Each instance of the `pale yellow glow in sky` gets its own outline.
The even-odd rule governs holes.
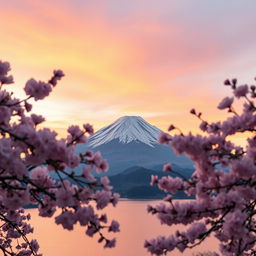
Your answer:
[[[223,119],[227,114],[216,110],[217,103],[230,92],[222,86],[224,78],[236,76],[248,82],[252,80],[256,66],[255,49],[256,37],[252,30],[256,23],[251,6],[242,6],[242,1],[236,1],[232,4],[221,4],[209,1],[206,6],[200,0],[190,8],[188,1],[156,1],[132,1],[123,6],[115,1],[64,1],[57,0],[53,1],[12,0],[1,4],[0,15],[1,41],[0,39],[1,59],[10,62],[16,84],[9,87],[20,96],[24,95],[22,89],[27,79],[33,77],[40,80],[47,80],[51,75],[52,69],[61,68],[66,75],[46,101],[36,102],[34,111],[46,116],[47,125],[64,135],[67,127],[73,123],[92,123],[96,130],[124,115],[138,115],[165,131],[171,122],[186,132],[190,130],[197,131],[198,121],[188,113],[192,106],[203,112],[206,119],[211,120]],[[234,14],[239,21],[239,25],[231,18]],[[241,7],[238,13],[237,7]]]

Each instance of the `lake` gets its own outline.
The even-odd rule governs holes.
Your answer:
[[[123,200],[118,203],[117,207],[110,207],[102,212],[107,212],[109,219],[117,219],[121,225],[121,232],[109,234],[107,237],[117,237],[117,246],[113,249],[103,249],[101,244],[97,243],[97,235],[93,238],[87,237],[84,233],[86,228],[76,225],[73,231],[64,230],[62,227],[55,224],[53,219],[46,218],[42,218],[37,215],[37,209],[26,210],[31,213],[32,217],[31,223],[35,229],[33,237],[37,239],[40,244],[40,252],[44,254],[44,256],[54,256],[58,255],[65,256],[69,256],[73,255],[78,256],[83,256],[87,255],[94,256],[147,256],[152,255],[143,248],[144,240],[156,237],[158,235],[167,235],[173,233],[178,229],[182,230],[186,227],[182,225],[177,225],[170,227],[161,224],[156,217],[148,214],[146,210],[148,204],[156,205],[159,201],[135,201]],[[175,250],[167,255],[193,255],[193,253],[198,252],[214,251],[218,249],[217,241],[213,238],[209,238],[199,247],[195,248],[192,250],[187,250],[182,254]]]

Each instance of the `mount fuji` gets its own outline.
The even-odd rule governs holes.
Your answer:
[[[116,139],[122,144],[126,144],[130,143],[134,141],[138,143],[142,143],[147,145],[153,148],[157,143],[157,138],[161,131],[161,130],[156,127],[149,124],[142,118],[138,116],[124,116],[115,121],[114,123],[101,129],[90,138],[89,145],[93,148],[98,147],[104,144],[106,144]]]
[[[192,163],[185,155],[177,156],[169,146],[159,144],[157,140],[161,130],[145,121],[142,117],[136,116],[125,116],[120,118],[113,123],[97,131],[94,135],[89,138],[89,142],[86,144],[80,144],[78,148],[79,152],[84,152],[85,150],[100,151],[103,157],[107,159],[109,164],[109,170],[107,175],[114,175],[122,172],[128,168],[135,166],[138,166],[154,170],[159,169],[159,167],[168,162],[177,165],[182,168],[192,168]]]

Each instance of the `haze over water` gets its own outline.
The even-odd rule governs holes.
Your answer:
[[[32,216],[31,224],[35,227],[34,238],[37,238],[41,247],[40,252],[47,256],[54,256],[58,255],[65,256],[69,256],[73,255],[78,256],[83,256],[87,255],[94,256],[149,256],[150,254],[143,248],[144,240],[156,237],[158,235],[169,235],[173,233],[178,229],[181,230],[185,228],[183,225],[178,225],[170,227],[161,224],[156,217],[148,214],[146,210],[148,204],[154,205],[158,203],[157,201],[120,201],[116,208],[110,206],[106,211],[109,217],[109,218],[118,220],[121,225],[121,232],[116,234],[114,233],[108,235],[109,238],[113,237],[117,237],[117,246],[113,249],[103,249],[102,245],[97,243],[98,237],[90,238],[84,234],[85,228],[77,225],[73,231],[62,230],[64,228],[55,224],[53,219],[42,218],[37,215],[37,209],[32,209],[28,210]],[[193,252],[203,252],[216,250],[218,248],[217,241],[210,237],[206,242],[192,250],[186,251],[182,254],[176,250],[167,255],[192,255]]]

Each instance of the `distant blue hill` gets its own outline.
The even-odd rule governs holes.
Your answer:
[[[150,186],[151,175],[158,175],[158,177],[162,177],[167,175],[167,174],[171,176],[176,177],[176,175],[171,173],[166,173],[158,171],[152,170],[143,167],[137,166],[128,168],[121,173],[111,176],[109,178],[111,182],[111,186],[113,186],[113,191],[119,193],[122,198],[139,199],[160,199],[167,195],[164,191],[159,190],[157,186]],[[187,196],[184,192],[180,191],[173,198],[180,199],[186,199],[193,198]],[[190,178],[192,173],[193,173],[193,169],[187,169],[181,173],[187,178]]]

